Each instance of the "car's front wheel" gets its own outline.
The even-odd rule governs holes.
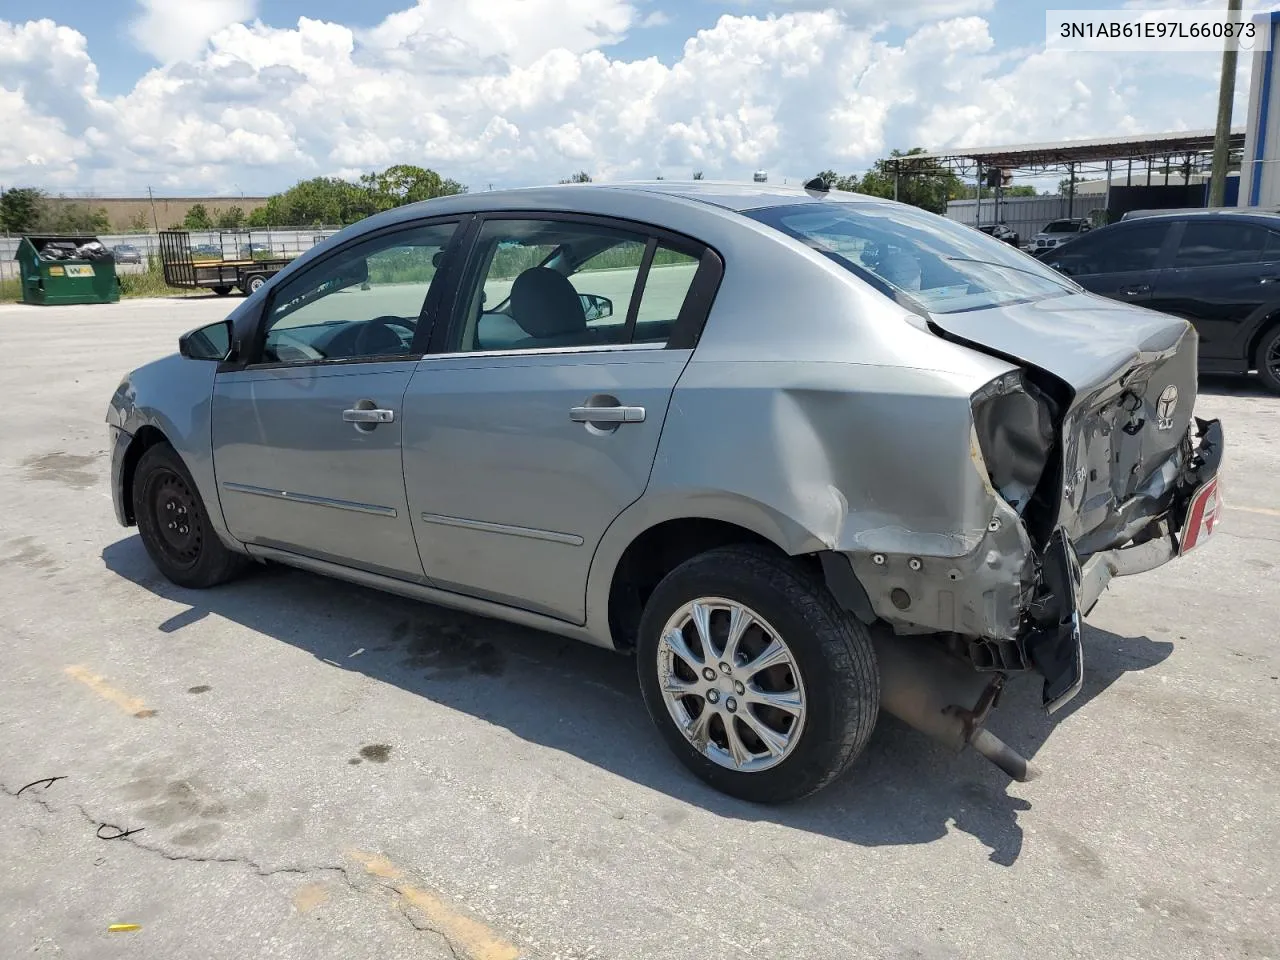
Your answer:
[[[1260,380],[1271,392],[1280,393],[1280,324],[1264,335],[1258,349],[1255,361]]]
[[[190,473],[174,449],[166,443],[159,443],[145,450],[138,462],[132,484],[132,505],[141,538],[148,554],[165,578],[183,587],[206,588],[228,580],[243,568],[244,558],[228,550],[211,527],[206,509]]]
[[[640,681],[649,714],[680,761],[713,787],[740,798],[765,803],[790,801],[817,791],[841,774],[862,751],[875,725],[879,707],[879,675],[870,638],[864,627],[839,607],[821,582],[795,561],[755,546],[738,545],[708,551],[680,565],[660,582],[644,607],[637,652]]]

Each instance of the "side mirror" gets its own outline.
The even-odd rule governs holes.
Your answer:
[[[613,316],[613,303],[609,298],[592,294],[579,294],[586,320],[591,321],[607,318]]]
[[[233,328],[230,320],[228,319],[190,331],[179,338],[179,354],[184,358],[198,360],[225,361],[230,358]]]

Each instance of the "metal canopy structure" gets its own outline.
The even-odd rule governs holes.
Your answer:
[[[978,165],[1008,170],[1042,173],[1110,161],[1139,161],[1143,162],[1212,155],[1214,130],[1202,130],[1062,142],[991,147],[960,148],[901,158],[905,172],[915,165],[935,164],[948,166],[961,172]],[[1245,128],[1232,129],[1230,146],[1233,151],[1242,151],[1245,140]]]
[[[1211,169],[1215,130],[1207,129],[1050,143],[964,148],[892,158],[896,198],[902,178],[946,168],[977,183],[977,222],[982,223],[983,182],[994,176],[993,200],[998,221],[1003,187],[1016,178],[1034,179],[1057,173],[1066,174],[1067,217],[1074,216],[1076,181],[1082,177],[1106,177],[1109,195],[1113,176],[1122,171],[1125,185],[1133,185],[1135,164],[1141,173],[1144,166],[1146,184],[1150,186],[1157,169],[1163,176],[1164,186],[1169,184],[1171,169],[1179,172],[1183,184],[1191,184],[1193,174]],[[1245,127],[1232,129],[1229,141],[1229,166],[1239,167],[1245,144]]]

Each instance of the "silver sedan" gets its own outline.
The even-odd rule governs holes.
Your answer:
[[[222,321],[184,335],[178,353],[131,372],[111,398],[112,488],[118,521],[136,526],[155,565],[176,584],[210,588],[256,562],[275,562],[558,633],[635,655],[642,694],[663,737],[691,771],[723,791],[756,801],[784,801],[815,791],[845,770],[867,743],[881,708],[958,749],[971,745],[1018,779],[1032,775],[1028,762],[984,728],[1003,683],[1020,675],[1039,678],[1045,708],[1054,711],[1079,691],[1084,670],[1079,626],[1112,577],[1148,570],[1202,543],[1215,527],[1222,428],[1194,417],[1197,338],[1187,322],[1098,298],[1006,244],[914,208],[825,189],[666,183],[561,187],[442,198],[385,212],[345,230],[296,260]]]

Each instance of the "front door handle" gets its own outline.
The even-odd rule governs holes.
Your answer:
[[[645,408],[641,406],[604,406],[598,407],[584,406],[570,408],[570,419],[575,422],[590,423],[636,423],[645,421],[646,413]]]
[[[1258,284],[1272,284],[1280,282],[1280,277],[1272,276],[1258,278]]]
[[[1151,289],[1150,284],[1138,284],[1123,288],[1122,293],[1127,296],[1135,296],[1150,293]]]
[[[355,424],[381,424],[394,422],[395,418],[394,411],[389,409],[371,408],[357,408],[344,410],[342,414],[343,421]]]

